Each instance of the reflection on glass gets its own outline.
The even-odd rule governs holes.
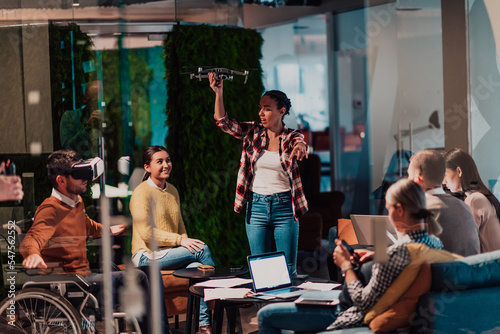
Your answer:
[[[469,24],[470,84],[471,106],[471,122],[470,126],[471,136],[472,155],[476,163],[483,180],[496,197],[500,199],[500,172],[498,168],[500,164],[500,158],[497,152],[496,144],[500,139],[498,128],[500,121],[498,110],[500,99],[499,91],[500,85],[500,71],[498,53],[500,42],[500,27],[498,23],[500,16],[500,8],[498,1],[479,0],[477,1],[468,1],[469,13]]]
[[[340,169],[338,175],[340,188],[346,193],[346,202],[343,209],[346,213],[375,213],[379,205],[370,202],[370,194],[385,183],[385,175],[390,174],[392,157],[399,152],[444,147],[444,128],[430,125],[429,117],[443,119],[442,71],[441,10],[439,1],[422,1],[416,6],[414,1],[403,0],[396,2],[345,13],[337,14],[336,48],[337,92],[340,142],[338,146]],[[412,136],[405,135],[409,127],[412,128]],[[425,126],[425,131],[413,131]]]

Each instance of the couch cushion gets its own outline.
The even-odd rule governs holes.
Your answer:
[[[369,326],[372,331],[377,332],[386,332],[393,331],[399,328],[403,328],[410,327],[410,318],[415,312],[419,298],[430,290],[431,282],[431,274],[430,265],[425,263],[421,267],[419,273],[414,282],[398,301],[387,310],[372,320]]]
[[[410,243],[406,245],[411,255],[411,261],[398,276],[372,309],[367,314],[364,320],[365,324],[369,324],[375,317],[381,314],[397,301],[408,289],[415,280],[419,272],[422,263],[430,263],[451,261],[462,257],[458,255],[448,252],[444,250],[432,249],[421,243]]]
[[[466,257],[452,262],[435,264],[431,265],[432,279],[431,291],[450,291],[472,289],[482,287],[496,286],[500,285],[500,251],[485,253]]]
[[[412,331],[414,333],[500,333],[500,319],[498,312],[500,305],[500,286],[485,288],[460,291],[437,292],[424,294],[420,299],[418,306],[416,317],[411,319]]]

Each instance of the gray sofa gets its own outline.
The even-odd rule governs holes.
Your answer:
[[[420,297],[416,313],[410,320],[411,328],[402,330],[402,332],[419,333],[500,333],[500,251],[496,251],[467,257],[450,262],[431,264],[432,278],[431,291]],[[373,333],[368,327],[362,327],[331,331],[325,331],[321,334],[338,334]]]

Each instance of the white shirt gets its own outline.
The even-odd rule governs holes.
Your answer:
[[[54,196],[65,204],[73,208],[79,203],[79,200],[75,202],[74,200],[65,195],[54,188],[52,190],[51,196]]]
[[[274,152],[263,150],[263,152],[254,165],[254,177],[251,185],[250,190],[257,194],[266,195],[279,193],[292,190],[291,189],[290,181],[287,174],[283,169],[280,160],[279,151]]]
[[[165,183],[165,188],[162,189],[154,183],[154,182],[151,178],[150,176],[146,181],[148,185],[149,185],[154,188],[156,188],[162,191],[165,191],[168,187],[168,183]]]

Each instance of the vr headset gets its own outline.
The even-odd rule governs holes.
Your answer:
[[[104,171],[104,164],[103,160],[97,157],[89,159],[80,161],[72,165],[70,169],[68,169],[61,171],[49,171],[49,174],[56,175],[71,175],[75,179],[96,180]]]

